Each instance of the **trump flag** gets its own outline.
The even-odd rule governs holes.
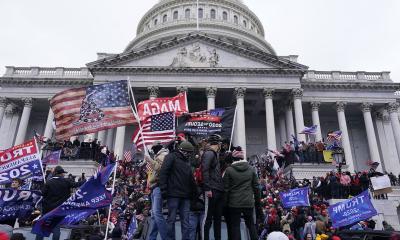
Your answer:
[[[284,192],[280,193],[280,197],[284,208],[288,208],[300,206],[310,206],[309,195],[310,190],[307,186],[306,188],[302,188],[292,189],[286,192]]]
[[[136,121],[131,106],[129,97],[127,80],[80,88],[70,89],[57,94],[50,101],[51,107],[54,113],[56,125],[56,138],[60,140],[68,139],[72,136],[97,132],[103,130],[131,124]]]
[[[19,218],[22,219],[29,217],[32,212],[41,199],[41,193],[38,191],[21,190],[7,189],[0,189],[0,221],[2,221]]]
[[[38,148],[35,140],[31,140],[24,143],[2,151],[0,151],[0,184],[8,184],[12,182],[12,179],[17,178],[23,180],[29,179],[33,179],[38,181],[43,180],[43,172]]]
[[[51,234],[52,230],[59,225],[70,225],[78,223],[82,219],[86,218],[96,212],[96,210],[109,206],[113,199],[110,191],[106,189],[105,185],[114,169],[115,164],[110,164],[91,178],[83,185],[65,202],[53,210],[41,217],[34,225],[32,229],[32,233],[47,237]]]

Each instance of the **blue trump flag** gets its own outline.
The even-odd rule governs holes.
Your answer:
[[[69,225],[78,223],[82,219],[86,218],[96,212],[96,210],[110,205],[112,201],[112,193],[106,189],[105,185],[114,169],[115,164],[110,164],[92,177],[83,185],[65,202],[53,210],[41,217],[34,225],[32,229],[32,233],[42,236],[47,237],[51,234],[52,230],[59,225]]]
[[[29,217],[32,212],[37,204],[42,199],[40,192],[36,191],[21,190],[7,189],[0,189],[0,221],[10,220],[12,219]]]
[[[372,203],[368,190],[366,190],[359,195],[347,200],[331,205],[328,209],[329,215],[332,220],[333,226],[335,228],[347,226],[360,221],[365,220],[374,216],[378,214]]]
[[[288,208],[300,206],[310,206],[309,195],[309,189],[307,186],[306,188],[302,188],[292,189],[286,192],[284,192],[280,193],[280,197],[282,204],[284,208]]]
[[[134,234],[137,228],[137,224],[135,215],[133,215],[131,221],[127,232],[127,236],[128,240],[134,239],[133,238]]]

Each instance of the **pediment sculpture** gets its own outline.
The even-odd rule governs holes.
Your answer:
[[[176,57],[174,57],[171,67],[217,67],[219,62],[219,56],[216,49],[208,49],[204,51],[199,44],[193,44],[192,46],[180,48],[178,52]]]

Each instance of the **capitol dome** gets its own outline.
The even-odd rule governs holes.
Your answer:
[[[242,0],[199,0],[199,28],[200,32],[246,47],[276,55],[275,51],[269,43],[265,40],[264,29],[262,24],[256,15],[244,4]],[[197,0],[161,0],[154,6],[143,16],[138,25],[136,38],[129,43],[124,52],[126,52],[156,44],[180,36],[186,35],[197,31],[197,21],[196,16],[197,4]]]

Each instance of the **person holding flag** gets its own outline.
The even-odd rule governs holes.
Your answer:
[[[85,182],[78,182],[76,183],[64,177],[65,173],[68,173],[60,166],[56,166],[53,172],[53,177],[48,181],[44,184],[42,191],[43,196],[42,211],[42,216],[43,216],[59,206],[68,199],[71,195],[72,189],[80,186]],[[54,228],[53,233],[53,240],[56,240],[60,239],[60,227]],[[41,240],[44,238],[38,235],[37,235],[35,240]]]

